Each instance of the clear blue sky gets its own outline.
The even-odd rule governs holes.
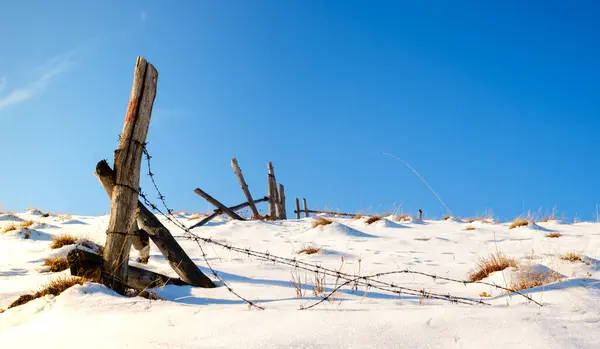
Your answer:
[[[126,110],[136,56],[145,56],[159,71],[159,88],[148,139],[157,179],[173,209],[204,212],[211,207],[192,192],[198,186],[227,204],[239,204],[244,198],[230,166],[230,158],[237,157],[254,196],[266,195],[266,162],[273,161],[278,180],[285,184],[290,207],[294,196],[307,197],[310,207],[355,212],[385,212],[399,206],[411,214],[421,207],[428,217],[438,217],[446,211],[418,177],[400,162],[381,154],[388,151],[404,159],[420,172],[457,216],[471,216],[491,209],[502,219],[510,219],[530,209],[547,211],[557,204],[560,216],[592,220],[600,200],[599,180],[600,174],[600,1],[235,1],[9,1],[0,3],[0,116],[1,134],[0,209],[20,211],[33,205],[48,211],[98,215],[109,211],[109,200],[92,174],[98,160],[112,158]],[[148,179],[144,177],[141,184],[152,197]]]

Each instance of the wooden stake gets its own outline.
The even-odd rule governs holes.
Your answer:
[[[250,192],[247,184],[242,174],[241,170],[237,161],[234,157],[231,161],[231,165],[237,177],[240,184],[242,190],[249,204],[253,214],[253,218],[258,218],[260,215],[255,205]]]
[[[269,207],[269,216],[273,219],[277,219],[277,204],[279,196],[278,196],[275,177],[272,162],[268,162],[268,185]]]
[[[194,225],[188,228],[190,230],[200,226],[204,225],[216,217],[224,213],[223,212],[223,211],[219,209],[215,209],[213,213]],[[232,211],[236,211],[246,207],[250,205],[250,204],[247,202],[228,208]],[[254,204],[255,204],[263,202],[268,201],[268,197],[263,197],[263,198],[256,200],[254,200]]]
[[[285,201],[284,185],[280,183],[278,185],[278,190],[279,198],[278,202],[279,214],[279,219],[283,219],[283,220],[287,219],[287,215]]]
[[[118,147],[115,152],[114,163],[117,184],[113,189],[111,199],[111,211],[104,253],[104,268],[109,277],[102,281],[108,287],[121,294],[125,294],[128,266],[129,253],[131,246],[131,234],[133,234],[133,215],[137,205],[141,161],[143,148],[145,143],[149,126],[153,104],[155,99],[158,74],[157,70],[142,57],[138,57],[135,68],[133,85],[125,120]]]
[[[137,213],[136,220],[138,224],[149,236],[173,269],[182,280],[191,285],[207,288],[211,288],[215,287],[211,280],[205,275],[201,271],[185,252],[173,237],[167,228],[158,220],[154,214],[150,211],[138,200],[137,203],[139,211]],[[104,159],[97,164],[95,175],[102,185],[109,196],[113,191],[115,180],[115,173]]]
[[[207,201],[215,206],[219,209],[224,213],[228,215],[232,218],[238,220],[244,220],[243,218],[236,213],[231,210],[227,207],[202,190],[198,188],[197,187],[194,191],[196,194],[202,197]]]
[[[420,208],[418,211],[418,221],[422,221],[422,211]]]
[[[307,203],[305,198],[303,198],[303,203],[305,215],[305,217],[309,217],[309,211],[307,207]]]
[[[295,201],[295,211],[294,211],[296,215],[296,219],[300,219],[300,207],[299,200],[296,196]]]

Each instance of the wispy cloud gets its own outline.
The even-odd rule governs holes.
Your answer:
[[[43,92],[54,78],[68,69],[73,63],[73,53],[71,52],[66,54],[56,56],[51,59],[40,67],[41,75],[38,79],[24,86],[13,89],[7,94],[3,96],[0,95],[0,111],[9,106],[24,102]],[[1,94],[5,88],[6,90],[7,81],[6,77],[2,77],[0,80],[0,92]]]

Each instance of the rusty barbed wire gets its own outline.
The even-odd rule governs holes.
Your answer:
[[[319,273],[345,281],[323,297],[322,299],[308,307],[301,307],[301,309],[310,309],[329,299],[342,288],[352,283],[366,287],[400,295],[408,295],[428,299],[435,299],[458,304],[479,305],[491,305],[481,299],[455,296],[401,286],[394,283],[377,280],[383,276],[398,274],[409,274],[418,275],[430,278],[435,281],[440,280],[466,285],[471,284],[479,284],[488,286],[518,295],[539,306],[544,306],[526,294],[496,284],[480,281],[460,280],[407,269],[373,274],[366,276],[355,275],[324,267],[318,264],[307,263],[294,258],[281,257],[270,253],[257,251],[247,248],[242,248],[217,241],[211,238],[202,237],[194,233],[178,219],[173,214],[173,210],[168,207],[165,197],[157,185],[154,172],[150,169],[152,156],[148,152],[147,143],[142,147],[148,168],[148,174],[166,213],[149,200],[146,194],[139,188],[139,195],[150,208],[164,217],[188,235],[174,235],[173,238],[182,238],[194,241],[198,245],[204,261],[215,278],[231,293],[252,307],[264,310],[262,306],[258,305],[235,292],[218,274],[210,264],[200,242],[218,246],[227,250],[263,260],[291,267],[313,273]]]

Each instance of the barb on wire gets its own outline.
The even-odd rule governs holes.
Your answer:
[[[145,193],[140,190],[140,196],[150,208],[164,216],[167,220],[187,234],[182,236],[174,236],[194,241],[198,245],[204,261],[211,272],[226,288],[230,292],[250,306],[260,309],[264,308],[238,294],[224,281],[212,267],[200,242],[218,246],[225,249],[263,260],[284,265],[314,273],[320,272],[328,276],[332,276],[345,281],[317,303],[304,309],[309,309],[327,300],[336,292],[344,286],[354,283],[359,285],[397,294],[415,295],[424,298],[437,299],[455,303],[474,305],[490,305],[480,300],[432,292],[410,288],[376,279],[385,275],[402,274],[413,274],[432,278],[434,281],[438,279],[463,284],[483,284],[516,294],[540,306],[543,305],[527,295],[498,285],[479,281],[459,280],[406,269],[364,276],[353,275],[339,271],[301,261],[296,259],[277,256],[268,252],[264,253],[246,248],[240,248],[208,238],[201,237],[195,234],[172,214],[173,210],[169,209],[165,197],[158,187],[154,178],[154,174],[151,170],[150,161],[151,157],[144,145],[143,149],[148,165],[148,173],[159,198],[167,212],[166,214],[148,199]]]

